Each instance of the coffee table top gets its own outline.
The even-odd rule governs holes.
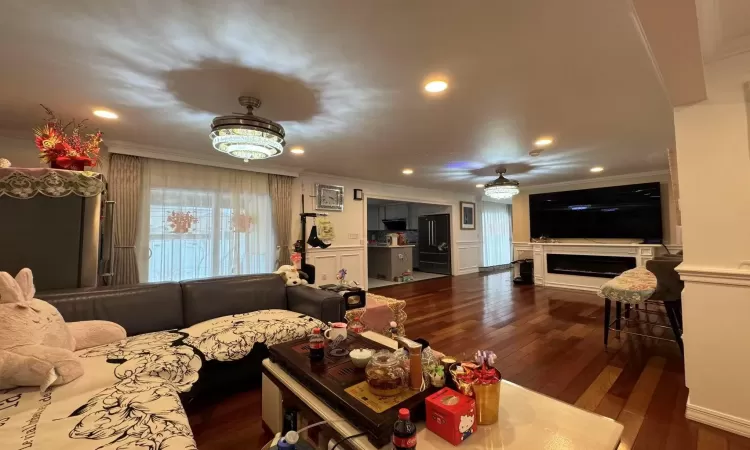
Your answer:
[[[617,448],[624,427],[613,420],[578,408],[503,380],[501,388],[499,420],[495,425],[479,426],[476,432],[458,447],[462,449],[483,449],[494,448],[507,450],[520,449],[570,449],[613,450]],[[267,371],[324,420],[337,420],[329,425],[344,437],[362,432],[332,409],[278,365],[267,359],[262,362]],[[417,423],[419,449],[452,450],[457,448],[425,428],[424,422]],[[349,440],[350,445],[359,450],[379,450],[364,437]],[[362,336],[395,349],[395,342],[380,335],[369,332]],[[390,449],[390,445],[385,445],[382,450]]]

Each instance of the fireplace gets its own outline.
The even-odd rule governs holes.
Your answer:
[[[547,273],[571,275],[606,278],[613,278],[625,271],[636,267],[636,257],[616,256],[580,255],[560,254],[547,254]]]

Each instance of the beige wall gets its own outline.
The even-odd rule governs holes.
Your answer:
[[[23,167],[27,168],[36,167],[46,167],[47,165],[40,162],[38,156],[39,152],[35,145],[33,137],[33,132],[29,130],[28,139],[7,137],[0,137],[0,158],[5,158],[11,161],[12,167]]]
[[[677,211],[669,183],[669,175],[665,172],[655,174],[636,175],[624,177],[612,177],[608,179],[594,179],[585,181],[525,188],[513,198],[512,206],[513,222],[513,242],[530,242],[529,198],[530,194],[564,191],[595,188],[653,182],[660,182],[662,197],[662,217],[664,232],[664,241],[668,244],[679,244],[676,240],[676,219]],[[618,242],[627,241],[638,241],[630,239],[607,239],[606,241]],[[562,241],[576,241],[576,239],[565,239]]]

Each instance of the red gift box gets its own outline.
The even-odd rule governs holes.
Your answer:
[[[431,431],[454,445],[458,445],[476,431],[477,426],[475,420],[475,400],[449,388],[444,388],[426,398],[426,427]]]

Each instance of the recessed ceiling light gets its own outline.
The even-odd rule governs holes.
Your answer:
[[[403,174],[408,175],[413,174],[413,169],[405,168],[407,169],[403,169],[402,172]]]
[[[476,184],[476,187],[479,188],[483,188],[486,186],[483,184]]]
[[[305,150],[301,147],[293,147],[290,151],[291,153],[296,154],[304,154],[305,152]]]
[[[434,93],[441,92],[447,89],[448,85],[447,82],[440,80],[434,80],[436,81],[431,81],[426,84],[424,88],[428,92]]]
[[[553,140],[552,138],[543,137],[538,139],[534,142],[534,145],[538,147],[544,147],[549,145],[552,144]]]
[[[93,111],[93,114],[99,117],[109,119],[117,119],[118,117],[119,116],[115,113],[107,110],[104,110],[98,109]]]
[[[594,167],[590,169],[590,171],[596,173],[601,172],[605,169],[602,167]]]

